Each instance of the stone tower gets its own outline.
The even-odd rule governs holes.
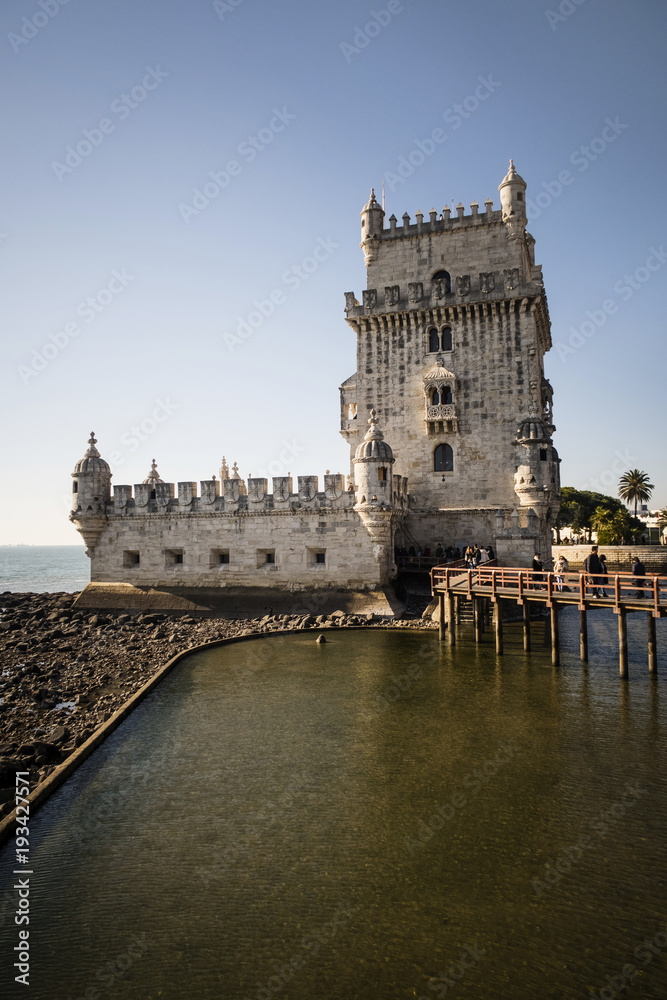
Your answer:
[[[108,463],[101,458],[96,446],[95,434],[91,432],[88,447],[83,458],[76,463],[72,476],[72,509],[69,517],[83,537],[86,547],[86,553],[90,557],[106,523],[106,507],[111,495],[111,472]]]
[[[541,269],[534,261],[534,240],[526,230],[526,184],[511,164],[500,185],[500,211],[487,198],[482,213],[475,201],[468,216],[460,203],[453,219],[447,206],[440,215],[432,208],[427,219],[418,211],[414,224],[405,212],[400,227],[394,214],[385,228],[385,215],[373,192],[361,213],[361,241],[368,282],[360,303],[352,292],[346,294],[346,319],[357,335],[357,371],[341,387],[341,434],[349,442],[352,460],[362,442],[367,414],[374,408],[393,447],[396,472],[409,478],[411,499],[406,529],[419,544],[492,543],[503,562],[528,563],[536,551],[549,558],[551,531],[559,507],[559,460],[552,443],[552,388],[544,376],[544,356],[551,346],[550,322]]]

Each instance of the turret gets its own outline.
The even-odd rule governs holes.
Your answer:
[[[509,171],[499,186],[503,221],[522,231],[526,224],[526,204],[525,193],[527,185],[521,176],[516,172],[513,161],[510,160]]]
[[[395,461],[391,447],[384,441],[384,436],[377,426],[379,421],[373,408],[370,412],[369,427],[362,443],[357,447],[353,461],[356,499],[356,506],[376,504],[392,504],[392,466]]]
[[[373,187],[368,202],[361,211],[361,246],[364,251],[366,266],[377,259],[379,239],[384,227],[384,211],[376,200]]]
[[[548,509],[554,518],[559,506],[560,486],[558,455],[552,444],[550,436],[543,422],[532,416],[522,422],[518,428],[516,440],[519,453],[517,457],[517,468],[514,478],[514,489],[522,507],[532,507],[536,512],[545,514]]]
[[[98,540],[106,518],[106,504],[111,498],[111,473],[109,465],[101,457],[96,447],[96,439],[92,431],[84,457],[75,466],[72,476],[73,481],[72,492],[72,508],[70,519],[82,535],[86,546],[86,551],[89,556]]]

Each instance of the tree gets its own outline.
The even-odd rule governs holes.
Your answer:
[[[637,469],[629,471],[622,475],[619,481],[619,487],[618,494],[625,503],[629,505],[634,501],[634,516],[637,517],[637,505],[639,500],[643,503],[648,501],[654,489],[654,485],[650,483],[648,474]]]
[[[593,528],[592,520],[598,508],[610,511],[612,514],[618,512],[626,513],[625,508],[618,499],[592,491],[581,491],[564,485],[561,490],[561,506],[558,517],[557,524],[559,528],[570,526],[573,532],[577,534],[581,531],[590,533]]]

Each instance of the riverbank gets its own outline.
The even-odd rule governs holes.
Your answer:
[[[375,614],[357,615],[337,611],[329,615],[274,615],[251,619],[198,618],[160,613],[93,613],[73,607],[78,594],[7,593],[0,595],[0,655],[2,666],[0,677],[0,817],[11,811],[15,770],[28,770],[33,789],[76,750],[171,658],[188,649],[216,639],[289,630],[319,631],[345,626],[432,629],[437,626],[420,618],[380,619]],[[420,615],[417,605],[408,612]]]

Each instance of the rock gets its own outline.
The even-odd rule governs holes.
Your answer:
[[[337,610],[330,615],[330,618],[335,619],[343,619],[347,616],[345,612],[341,610]]]
[[[51,733],[51,742],[55,744],[60,744],[71,736],[70,730],[64,726],[56,726]]]
[[[317,645],[318,644],[323,644],[327,642],[326,638],[323,634],[319,634],[316,640]]]

